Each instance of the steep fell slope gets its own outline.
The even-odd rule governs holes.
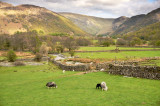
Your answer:
[[[39,33],[45,34],[56,33],[67,33],[71,35],[75,35],[84,36],[89,35],[74,24],[71,21],[64,17],[56,13],[41,7],[32,5],[25,5],[13,6],[9,5],[11,6],[5,6],[1,8],[0,9],[0,34],[5,34],[3,33],[9,34],[13,34],[17,32],[17,31],[22,32],[30,31],[35,30]],[[0,6],[2,3],[3,2],[0,2]]]
[[[140,29],[148,25],[158,22],[160,22],[160,8],[159,8],[155,10],[154,10],[151,12],[145,15],[146,14],[142,14],[140,15],[134,16],[128,19],[124,22],[116,29],[115,30],[113,33],[113,35],[120,34],[122,34],[135,31]]]
[[[59,13],[69,19],[78,26],[85,31],[89,33],[94,35],[105,34],[112,32],[112,22],[115,20],[111,18],[100,18],[91,16],[83,15],[72,13]]]

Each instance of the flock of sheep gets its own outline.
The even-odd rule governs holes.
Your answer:
[[[97,89],[101,88],[102,90],[103,92],[103,90],[106,91],[108,90],[108,88],[105,82],[104,81],[100,83],[99,82],[96,86],[96,89],[99,88]],[[58,87],[55,82],[49,82],[45,85],[49,88],[57,88]],[[61,72],[65,73],[65,70],[64,70]],[[73,69],[73,71],[74,71],[74,70]]]
[[[106,91],[108,90],[108,87],[107,87],[105,82],[104,81],[100,83],[99,82],[96,86],[96,90],[98,88],[99,90],[99,86],[102,90],[103,92],[103,90]],[[45,85],[49,88],[57,88],[58,87],[55,82],[49,82]]]

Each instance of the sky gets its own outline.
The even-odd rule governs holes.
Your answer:
[[[68,12],[82,14],[92,16],[107,18],[116,18],[122,16],[132,17],[131,16],[142,14],[145,14],[155,9],[160,8],[160,0],[0,0],[0,1],[9,3],[14,5],[14,6],[22,4],[30,4],[39,6],[44,7],[52,11],[57,12]]]

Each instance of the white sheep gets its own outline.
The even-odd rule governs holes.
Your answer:
[[[101,82],[102,92],[103,90],[106,91],[108,90],[108,87],[107,87],[105,82],[103,82],[105,81]]]
[[[65,73],[65,70],[63,70],[63,73]]]
[[[103,67],[100,71],[104,71]]]

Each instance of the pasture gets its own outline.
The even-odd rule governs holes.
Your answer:
[[[87,105],[93,106],[94,105],[119,106],[133,106],[138,105],[151,106],[149,105],[160,106],[160,81],[156,80],[143,79],[137,78],[128,78],[121,76],[115,75],[111,75],[106,72],[98,72],[94,73],[82,74],[82,72],[77,72],[67,71],[63,74],[61,70],[54,66],[55,65],[49,64],[50,65],[45,64],[40,66],[28,66],[6,67],[0,67],[0,106],[51,106],[78,105],[84,106]],[[108,91],[101,91],[100,89],[96,89],[96,84],[103,81],[107,82]],[[58,89],[49,89],[45,87],[45,83],[53,81],[58,85]]]
[[[117,53],[115,52],[89,52],[81,53],[83,52],[79,53],[78,52],[74,55],[81,57],[79,58],[86,58],[95,59],[110,60],[114,60],[116,56],[117,61],[118,60],[130,60],[143,58],[152,57],[159,56],[160,58],[160,51],[122,51]]]
[[[108,47],[81,47],[77,50],[80,51],[100,51],[111,50],[115,50],[116,48],[116,46],[110,46]],[[160,49],[160,48],[156,48],[142,47],[118,47],[120,51],[121,50],[151,50],[154,49],[152,50],[156,49]]]

